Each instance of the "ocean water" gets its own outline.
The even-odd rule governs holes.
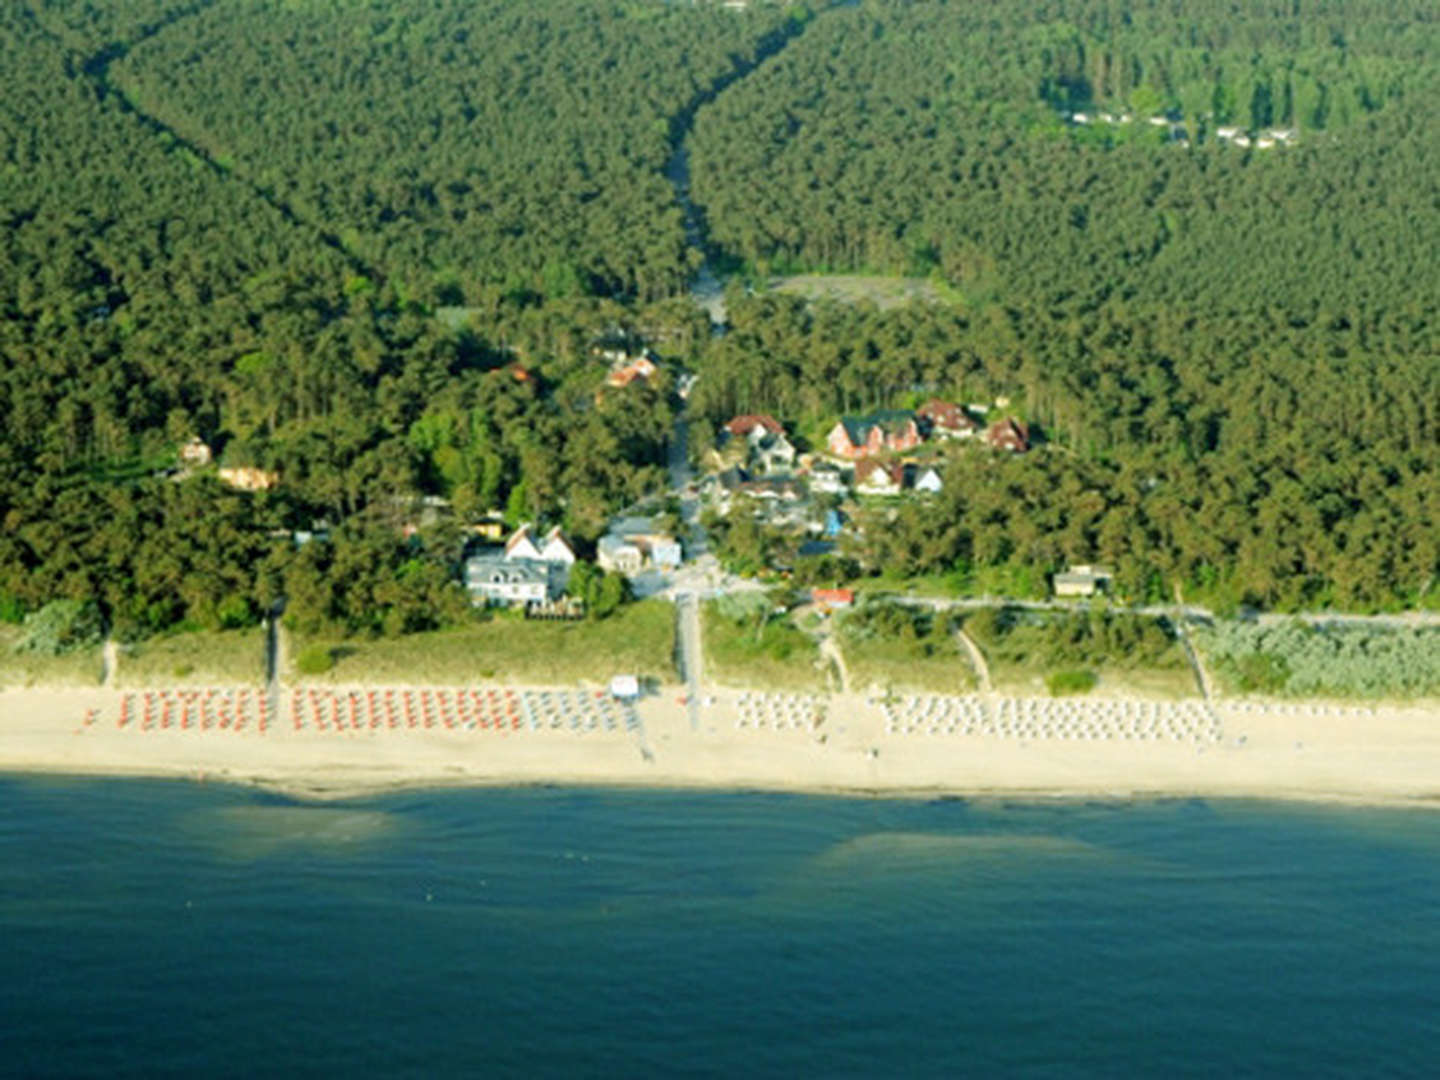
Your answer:
[[[0,777],[0,1073],[23,1077],[310,1076],[1038,1076],[1435,1076],[1440,1061],[1440,813],[1222,802],[1082,803],[857,800],[771,795],[544,789],[407,793],[333,806],[309,806],[241,789],[174,783]]]

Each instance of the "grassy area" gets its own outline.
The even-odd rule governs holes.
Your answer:
[[[1200,696],[1193,673],[1189,668],[1145,669],[1102,663],[1078,666],[990,663],[990,671],[995,690],[999,693],[1020,696],[1052,696],[1047,684],[1053,675],[1082,670],[1095,675],[1095,684],[1090,694],[1101,697],[1139,697],[1152,699],[1177,700]]]
[[[117,684],[123,687],[222,685],[257,685],[265,682],[265,631],[257,627],[245,630],[205,631],[167,635],[122,647],[117,672]]]
[[[771,279],[767,285],[773,291],[801,296],[811,300],[826,299],[844,303],[872,302],[883,311],[911,303],[944,303],[945,299],[928,278],[877,275],[809,273]]]
[[[724,612],[715,601],[705,604],[702,612],[706,678],[715,682],[736,687],[776,690],[824,690],[826,682],[816,642],[786,617],[771,615],[761,625],[757,637],[758,612],[739,617]]]
[[[600,682],[622,672],[674,682],[675,678],[674,607],[661,599],[632,604],[604,620],[572,622],[529,621],[507,614],[497,614],[484,621],[449,630],[376,640],[360,639],[340,640],[289,635],[287,679],[296,679],[295,660],[309,649],[324,648],[330,651],[335,665],[324,674],[305,675],[299,681],[338,684],[375,683],[420,684],[452,684],[491,680],[521,684],[567,684],[582,680]]]
[[[995,689],[1003,694],[1048,695],[1047,682],[1056,674],[1086,672],[1095,676],[1094,694],[1109,696],[1132,695],[1173,699],[1198,696],[1199,690],[1184,652],[1166,620],[1108,612],[1038,612],[1012,608],[988,608],[966,613],[964,626],[986,657]]]
[[[103,654],[99,646],[56,657],[43,656],[31,653],[17,653],[14,648],[22,634],[20,626],[0,625],[0,687],[28,687],[49,686],[84,687],[101,685],[103,675]]]
[[[863,607],[840,618],[839,637],[853,690],[862,691],[874,686],[897,691],[957,694],[973,692],[979,684],[968,658],[944,620],[927,611],[883,605]]]

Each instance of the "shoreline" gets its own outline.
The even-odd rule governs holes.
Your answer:
[[[692,791],[765,791],[861,798],[958,798],[1048,801],[1213,798],[1440,809],[1440,709],[1435,704],[1338,706],[1333,703],[1167,702],[1134,698],[1021,699],[992,695],[910,695],[886,702],[860,695],[792,695],[711,689],[693,727],[682,687],[668,686],[629,709],[594,690],[569,687],[308,687],[288,687],[267,710],[262,688],[217,688],[202,706],[201,691],[17,690],[0,691],[0,773],[174,779],[258,788],[299,800],[335,801],[424,788],[568,786]],[[170,702],[168,713],[153,705],[148,724],[139,712],[147,696]],[[250,711],[244,717],[232,706],[244,694]],[[498,702],[488,723],[485,702]]]

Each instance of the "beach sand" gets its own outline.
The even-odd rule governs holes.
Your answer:
[[[878,703],[855,695],[820,698],[821,705],[783,705],[775,695],[759,699],[766,707],[798,717],[791,728],[740,726],[739,692],[717,690],[694,728],[677,686],[639,702],[634,730],[487,730],[326,728],[294,726],[288,690],[263,734],[253,722],[241,730],[144,730],[132,711],[124,728],[117,724],[122,694],[103,690],[13,690],[0,692],[0,771],[173,777],[252,784],[302,797],[340,798],[400,787],[553,784],[780,790],[829,793],[1057,797],[1213,796],[1440,805],[1440,708],[1433,704],[1365,707],[1216,703],[1204,740],[1035,737],[896,730]],[[1118,705],[1087,699],[1073,709],[1097,715]]]

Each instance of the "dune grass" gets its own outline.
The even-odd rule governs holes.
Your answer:
[[[858,643],[841,643],[853,690],[862,691],[874,686],[894,691],[945,694],[966,694],[975,692],[978,683],[967,655],[954,641],[941,638],[934,641],[868,640]]]
[[[0,686],[17,688],[34,687],[92,687],[101,685],[104,665],[102,649],[98,646],[54,657],[25,652],[15,652],[15,646],[24,633],[20,626],[0,625]]]
[[[732,687],[795,691],[820,691],[825,689],[826,681],[816,641],[784,616],[771,614],[757,632],[758,614],[738,618],[725,612],[714,602],[708,602],[702,611],[706,680]]]
[[[122,687],[230,685],[258,685],[266,681],[264,628],[255,627],[243,630],[202,631],[165,635],[121,647],[115,683]]]
[[[402,684],[431,685],[497,681],[519,684],[567,684],[579,681],[601,682],[621,673],[675,682],[675,615],[673,606],[664,600],[649,600],[624,607],[606,619],[574,622],[531,621],[502,612],[454,629],[382,639],[342,639],[287,635],[287,680],[327,684]],[[316,648],[329,651],[334,666],[322,673],[298,675],[295,660]]]

